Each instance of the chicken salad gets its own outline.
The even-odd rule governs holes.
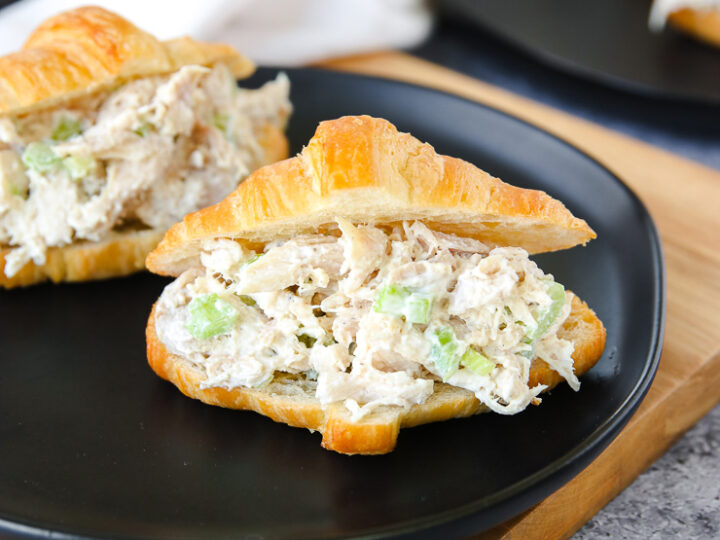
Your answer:
[[[16,117],[0,117],[0,243],[13,247],[6,257],[5,272],[10,278],[30,261],[43,265],[48,247],[66,245],[79,240],[99,241],[114,229],[130,224],[145,228],[166,228],[188,213],[223,199],[253,170],[264,163],[264,151],[259,140],[268,124],[282,129],[291,110],[288,78],[282,74],[257,90],[239,89],[229,70],[221,65],[209,68],[191,64],[171,74],[135,79],[111,90],[54,108]]]
[[[470,390],[489,409],[502,414],[515,414],[538,400],[544,385],[528,386],[532,358],[541,357],[577,391],[579,383],[573,369],[573,343],[558,337],[558,331],[570,313],[572,294],[537,267],[523,248],[488,246],[479,241],[433,230],[421,222],[405,222],[392,227],[353,224],[339,217],[334,234],[307,234],[269,243],[258,253],[229,238],[206,241],[201,255],[202,266],[189,269],[164,290],[156,307],[156,333],[169,351],[186,359],[205,371],[204,387],[263,387],[279,372],[298,374],[315,381],[315,396],[323,406],[342,402],[357,420],[381,405],[409,406],[427,401],[437,381]]]

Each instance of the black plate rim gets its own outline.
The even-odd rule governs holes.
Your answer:
[[[649,390],[659,365],[665,328],[665,304],[666,274],[661,240],[657,229],[648,210],[634,191],[603,163],[568,141],[523,119],[489,105],[452,93],[430,87],[395,79],[321,68],[266,68],[260,67],[256,73],[284,71],[289,73],[301,71],[319,73],[346,78],[364,79],[368,82],[403,86],[457,100],[482,108],[504,117],[546,137],[553,139],[595,166],[604,170],[620,188],[626,192],[645,227],[652,257],[649,263],[653,276],[652,301],[655,307],[648,350],[642,373],[632,390],[611,416],[596,428],[584,441],[538,471],[482,500],[468,503],[447,511],[386,526],[373,527],[351,535],[355,538],[376,538],[406,535],[449,524],[464,519],[470,519],[479,512],[492,507],[502,519],[493,521],[501,522],[523,511],[539,501],[533,492],[543,493],[545,497],[576,476],[569,470],[580,460],[585,467],[603,450],[608,446],[630,419]],[[40,525],[10,519],[0,515],[0,529],[17,534],[40,537],[48,535],[63,539],[94,539],[103,537],[89,535],[85,532],[59,528],[50,529]],[[522,510],[510,511],[507,507],[513,499],[526,495]],[[348,533],[338,535],[323,538],[348,538]],[[544,489],[551,484],[553,489]]]
[[[552,69],[598,83],[611,88],[643,97],[648,97],[665,102],[715,106],[720,104],[720,96],[716,98],[690,91],[685,93],[660,88],[597,69],[572,60],[539,47],[534,47],[513,36],[493,27],[485,21],[471,12],[464,14],[471,17],[475,25],[490,36],[532,59],[533,59]],[[670,28],[664,31],[675,31]]]
[[[401,535],[444,524],[469,516],[492,506],[499,505],[545,481],[550,482],[554,479],[560,479],[570,466],[588,456],[588,463],[610,444],[620,430],[627,424],[647,393],[655,377],[661,354],[665,328],[665,306],[666,274],[661,240],[656,226],[647,208],[631,188],[620,179],[618,175],[600,161],[568,141],[525,120],[507,112],[457,94],[396,79],[346,72],[341,71],[341,75],[417,88],[465,102],[489,110],[553,139],[593,164],[603,169],[627,194],[641,215],[650,243],[652,258],[650,265],[653,271],[653,302],[656,306],[649,348],[642,374],[632,391],[618,407],[613,415],[607,419],[581,444],[535,473],[487,498],[481,502],[472,502],[454,509],[423,518],[414,519],[388,527],[378,527],[362,534],[360,538],[376,538],[384,534]],[[298,68],[307,71],[314,71],[326,73],[338,73],[334,70],[319,68]],[[295,69],[284,69],[291,72]]]

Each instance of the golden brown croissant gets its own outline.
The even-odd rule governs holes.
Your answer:
[[[530,252],[557,250],[586,242],[596,236],[590,227],[545,193],[510,186],[462,160],[437,154],[432,147],[396,130],[388,121],[367,117],[346,117],[321,123],[311,141],[298,156],[260,169],[221,203],[192,214],[171,228],[146,261],[151,272],[178,277],[153,308],[146,331],[148,359],[153,370],[188,396],[216,406],[253,410],[281,422],[323,433],[323,447],[347,454],[378,454],[393,451],[400,428],[476,414],[492,408],[504,410],[513,397],[497,400],[453,383],[458,372],[474,369],[499,378],[502,369],[475,350],[454,356],[455,372],[435,368],[432,362],[400,355],[408,344],[398,342],[372,361],[380,362],[379,386],[404,370],[413,375],[401,383],[410,389],[419,379],[430,384],[430,394],[413,402],[380,403],[366,411],[357,399],[324,402],[318,397],[324,384],[322,367],[331,352],[352,362],[334,372],[335,377],[349,382],[354,371],[367,367],[357,355],[363,345],[362,331],[336,324],[352,293],[336,304],[326,300],[345,288],[357,268],[374,258],[386,262],[366,265],[362,288],[388,277],[410,274],[409,281],[380,289],[371,309],[366,299],[359,301],[355,320],[379,319],[370,338],[378,341],[390,329],[404,335],[432,337],[433,316],[454,325],[447,317],[448,303],[428,299],[416,278],[433,265],[458,264],[467,268],[466,277],[495,256],[502,274],[502,257],[523,257],[521,247]],[[557,322],[556,341],[571,345],[574,377],[584,374],[599,360],[605,344],[605,329],[592,310],[573,294],[560,292],[565,319]],[[210,364],[217,347],[240,346],[262,340],[282,318],[284,326],[296,328],[297,341],[308,347],[311,367],[284,357],[308,352],[291,337],[279,336],[266,351],[253,352],[265,362],[286,365],[256,385],[238,384],[255,360],[222,348],[223,360]],[[526,389],[551,388],[564,379],[573,380],[573,373],[561,372],[548,355],[546,361],[527,352],[550,350],[527,345],[520,322],[508,319],[518,333],[517,349],[526,351],[513,359],[521,366],[527,357]],[[221,315],[209,333],[200,335],[193,319],[195,306],[209,316],[237,311],[240,315],[224,328]],[[381,307],[382,296],[395,302],[401,297],[434,306],[429,312],[395,311]],[[384,267],[402,246],[428,255],[421,263],[416,258],[386,273]],[[298,326],[287,313],[302,315],[302,304],[313,311]],[[188,343],[211,348],[182,353]],[[449,288],[459,288],[462,278],[449,276]],[[322,328],[312,337],[313,316],[317,316]],[[199,293],[217,291],[201,297],[211,301],[199,307]],[[524,261],[529,284],[534,266]],[[486,249],[484,258],[469,252]],[[379,250],[372,251],[371,242],[381,242]],[[248,330],[257,319],[257,335]],[[365,250],[351,261],[355,248]],[[536,286],[548,287],[545,276]],[[431,280],[424,290],[436,290]],[[287,306],[277,311],[275,301]]]
[[[184,214],[152,218],[153,208],[135,209],[147,199],[192,198],[191,189],[198,191],[197,204],[178,204],[178,210],[194,210],[221,199],[237,185],[237,180],[260,166],[287,157],[288,147],[283,131],[290,108],[285,80],[258,91],[272,96],[274,110],[265,110],[249,90],[230,91],[235,79],[249,76],[254,70],[253,64],[229,45],[202,42],[186,37],[162,42],[121,17],[100,7],[82,7],[49,18],[34,31],[20,51],[0,57],[0,287],[24,286],[50,279],[54,281],[75,281],[127,274],[143,268],[143,259],[169,225]],[[224,187],[187,187],[185,193],[180,185],[202,168],[218,164],[221,173],[229,175]],[[142,154],[141,145],[149,150],[154,143],[167,150],[163,167]],[[189,105],[196,117],[193,125],[183,125],[182,113],[171,116],[192,94],[194,102]],[[108,201],[106,213],[88,224],[99,198],[112,196],[116,210]],[[117,176],[131,162],[148,177],[133,184],[129,173]],[[61,193],[48,193],[47,182],[57,187],[66,184]],[[235,156],[223,157],[231,150],[225,142],[235,144]],[[115,181],[126,183],[128,190],[110,186]],[[132,122],[126,115],[143,110]],[[172,148],[159,138],[175,139]],[[160,184],[174,184],[160,194]],[[108,126],[103,140],[100,124]],[[223,101],[231,110],[218,110]]]

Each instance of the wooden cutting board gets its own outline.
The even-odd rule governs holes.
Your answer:
[[[387,52],[346,58],[323,63],[323,67],[398,79],[454,93],[510,113],[566,140],[598,160],[629,185],[649,209],[662,237],[667,273],[667,312],[664,348],[658,372],[649,393],[634,416],[612,444],[576,478],[527,512],[483,534],[478,538],[568,538],[632,481],[720,400],[720,173],[652,146],[458,73],[402,53]]]

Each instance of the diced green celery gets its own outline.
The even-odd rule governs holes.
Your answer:
[[[139,126],[132,131],[140,137],[144,137],[153,130],[154,127],[153,124],[147,121],[144,121],[139,124]]]
[[[232,140],[233,135],[232,130],[232,118],[228,114],[224,113],[215,113],[212,118],[211,121],[214,126],[222,132],[227,139]]]
[[[27,199],[30,182],[25,172],[25,168],[22,163],[20,156],[13,150],[8,148],[4,150],[0,150],[0,199],[2,199],[4,193],[25,199]]]
[[[246,295],[239,295],[240,300],[246,305],[250,306],[254,306],[256,305],[256,301],[251,297]]]
[[[373,307],[374,311],[381,313],[398,317],[405,316],[406,320],[411,323],[426,324],[429,322],[432,305],[432,296],[422,293],[412,292],[409,288],[395,284],[390,284],[380,289]]]
[[[408,288],[399,285],[391,284],[379,289],[376,300],[373,306],[374,311],[399,317],[404,313],[406,299],[411,294]]]
[[[415,293],[413,293],[406,299],[405,312],[406,320],[411,323],[426,324],[429,322],[432,305],[432,296]]]
[[[455,335],[451,328],[447,327],[443,327],[436,330],[432,336],[431,357],[435,364],[443,379],[446,380],[456,372],[459,368],[460,356],[457,351],[458,345]]]
[[[23,163],[29,168],[38,172],[47,172],[53,169],[60,164],[61,160],[54,152],[48,144],[41,142],[31,142],[26,148],[23,153],[22,158]]]
[[[531,360],[535,357],[533,348],[529,350],[519,353],[519,355]]]
[[[484,376],[488,375],[495,367],[496,363],[481,353],[469,347],[468,347],[460,360],[460,364],[478,374]]]
[[[63,166],[67,169],[72,179],[77,180],[86,177],[92,172],[96,165],[95,159],[89,156],[77,155],[72,155],[63,159],[62,162]]]
[[[272,372],[264,379],[252,386],[252,388],[259,389],[261,389],[269,385],[274,379],[275,372]]]
[[[28,193],[26,189],[23,189],[18,186],[14,184],[10,185],[9,190],[12,195],[18,196],[24,199],[27,199],[29,194]]]
[[[255,262],[265,253],[258,253],[260,254],[255,254],[250,257],[246,262],[245,260],[245,264],[250,264]]]
[[[185,326],[189,333],[196,339],[207,339],[220,334],[228,333],[234,326],[238,317],[238,313],[237,309],[227,302],[219,298],[217,294],[213,293],[195,297],[189,304],[188,307],[190,314]]]
[[[212,124],[220,130],[220,131],[225,132],[228,126],[229,122],[229,118],[228,114],[222,113],[215,113],[212,118]]]
[[[559,283],[553,281],[548,284],[548,293],[554,303],[558,303],[561,308],[564,304],[566,299],[564,286]]]
[[[565,290],[563,286],[556,282],[550,282],[547,288],[547,292],[551,299],[551,305],[536,317],[537,326],[527,336],[531,343],[537,339],[543,337],[554,323],[560,314],[565,303]]]
[[[297,339],[302,343],[308,348],[312,348],[315,343],[316,343],[317,339],[307,334],[302,334],[302,333],[298,335],[297,334]]]
[[[51,134],[51,139],[55,141],[64,141],[72,137],[82,133],[82,128],[80,122],[74,118],[62,117]]]

